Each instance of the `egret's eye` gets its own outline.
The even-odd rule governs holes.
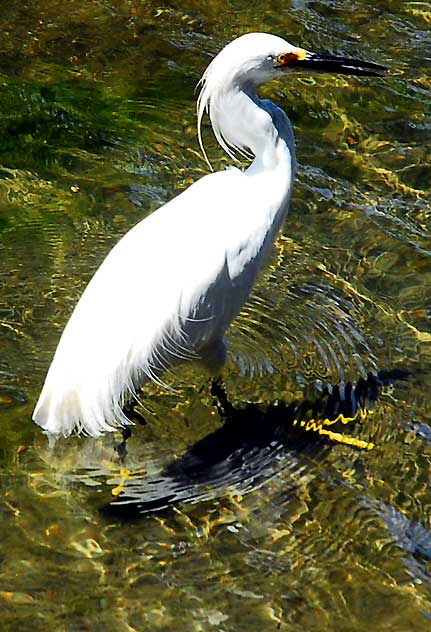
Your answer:
[[[275,59],[279,67],[282,67],[290,64],[298,59],[298,55],[296,53],[292,52],[290,53],[282,53],[278,55],[277,55]]]
[[[294,51],[280,54],[275,57],[275,61],[277,62],[278,67],[283,67],[294,63],[300,60],[303,60],[307,58],[307,50],[298,48]]]

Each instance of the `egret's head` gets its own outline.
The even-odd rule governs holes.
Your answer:
[[[225,46],[209,65],[202,78],[202,82],[209,85],[213,90],[239,85],[240,87],[255,86],[291,71],[304,70],[366,76],[376,76],[386,69],[382,66],[360,60],[324,54],[317,54],[295,46],[280,37],[265,33],[248,33],[234,40]]]
[[[282,38],[266,33],[248,33],[232,41],[220,51],[207,68],[200,82],[202,87],[198,102],[198,127],[201,146],[200,125],[204,112],[215,108],[219,98],[237,90],[241,90],[252,95],[260,84],[295,71],[309,71],[366,76],[378,76],[386,69],[381,65],[356,59],[325,54],[317,54],[292,45]],[[217,131],[217,123],[211,117],[215,133],[222,146],[228,151]]]
[[[305,59],[307,52],[303,49],[293,46],[283,39],[274,35],[263,33],[248,33],[234,40],[221,50],[208,67],[203,77],[203,81],[212,85],[213,89],[229,84],[243,87],[248,85],[256,86],[281,74],[283,70],[287,68],[290,60]]]

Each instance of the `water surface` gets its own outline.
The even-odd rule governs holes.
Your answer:
[[[2,10],[0,69],[0,340],[1,501],[0,590],[3,630],[128,631],[139,630],[287,630],[429,630],[431,615],[431,535],[429,370],[431,357],[430,121],[430,79],[431,11],[423,2],[314,1],[266,2],[191,1],[158,5],[128,0],[70,1],[63,7],[51,0],[12,1]],[[299,168],[291,210],[273,254],[252,297],[230,331],[231,356],[223,379],[238,416],[227,421],[216,408],[207,377],[191,366],[167,378],[174,391],[149,385],[144,399],[146,426],[136,425],[124,464],[113,450],[120,436],[94,441],[74,438],[51,449],[30,416],[61,331],[88,280],[114,243],[130,227],[208,171],[196,140],[195,86],[209,60],[228,40],[253,29],[272,32],[306,48],[349,54],[388,65],[390,73],[384,80],[302,75],[263,87],[263,94],[279,103],[289,114],[295,130]],[[327,384],[355,384],[369,372],[407,369],[409,378],[384,387],[370,415],[337,429],[344,435],[375,446],[371,451],[316,438],[315,433],[286,434],[270,406],[315,401]],[[125,522],[103,508],[129,490],[156,499],[172,491],[175,506]],[[206,127],[204,131],[209,157],[217,169],[229,164]],[[117,297],[127,308],[131,297]]]

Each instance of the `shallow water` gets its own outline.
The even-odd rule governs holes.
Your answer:
[[[0,358],[1,484],[0,593],[2,630],[130,631],[135,630],[318,630],[429,630],[431,623],[431,495],[429,485],[431,422],[429,395],[431,348],[430,74],[431,12],[424,2],[262,2],[191,1],[162,4],[107,0],[100,2],[9,2],[0,15],[2,50],[0,57]],[[279,241],[251,299],[230,331],[231,356],[223,379],[236,412],[229,420],[218,411],[206,376],[189,366],[167,378],[174,391],[148,385],[143,402],[146,425],[135,425],[124,464],[114,450],[121,436],[95,441],[74,438],[51,449],[30,418],[62,328],[89,278],[110,248],[125,231],[208,170],[196,144],[194,88],[209,59],[231,38],[251,30],[271,31],[307,48],[344,53],[386,64],[391,70],[384,80],[301,75],[262,89],[288,112],[295,129],[299,167],[292,206]],[[385,385],[371,413],[354,423],[333,427],[344,436],[375,445],[370,451],[286,429],[289,405],[319,398],[326,384],[355,383],[371,371],[408,370],[409,378]],[[107,504],[128,494],[162,509],[136,517],[107,511]],[[215,168],[229,164],[205,127],[205,142]]]

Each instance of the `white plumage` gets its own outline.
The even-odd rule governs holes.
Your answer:
[[[121,409],[146,379],[158,379],[163,370],[185,360],[200,360],[213,372],[220,371],[226,356],[225,332],[247,299],[263,261],[287,212],[295,165],[294,142],[291,126],[284,112],[269,101],[261,101],[255,93],[259,84],[296,67],[305,67],[325,57],[313,56],[272,35],[255,33],[242,36],[224,48],[205,71],[198,103],[199,138],[201,143],[200,123],[204,112],[208,112],[217,140],[228,154],[251,152],[255,158],[246,172],[233,168],[205,176],[130,230],[110,252],[88,285],[63,332],[33,416],[34,420],[52,437],[67,436],[74,430],[95,437],[130,423]],[[370,71],[355,72],[351,74],[376,74]],[[340,61],[338,71],[345,65],[345,59]]]

